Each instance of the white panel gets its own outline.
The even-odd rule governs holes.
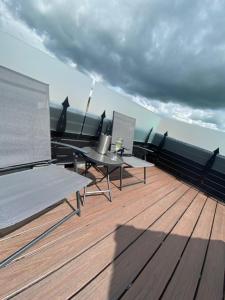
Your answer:
[[[221,155],[225,155],[225,134],[224,132],[206,128],[196,125],[192,124],[188,124],[184,122],[172,119],[167,118],[163,118],[160,123],[157,129],[157,133],[163,134],[168,130],[168,136],[181,141],[207,150],[212,151],[219,147]]]
[[[45,84],[8,69],[0,66],[0,168],[17,165],[36,162],[51,159],[50,138],[50,128],[49,105],[49,87]]]

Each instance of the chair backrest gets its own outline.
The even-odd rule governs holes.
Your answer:
[[[50,134],[49,98],[49,87],[48,85],[1,66],[0,67],[0,144],[0,170],[11,167],[35,163],[51,159]]]
[[[124,154],[131,155],[133,151],[134,130],[135,130],[136,119],[120,113],[115,111],[113,113],[112,135],[112,144],[111,149],[113,150],[114,149],[114,145],[119,137],[123,139],[123,144],[126,149],[125,148]]]

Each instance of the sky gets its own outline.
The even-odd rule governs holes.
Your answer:
[[[88,75],[93,74],[99,79],[116,89],[132,96],[133,100],[154,112],[164,116],[214,129],[225,131],[225,20],[224,16],[225,6],[225,1],[219,0],[132,0],[113,0],[109,1],[101,0],[53,0],[49,1],[15,0],[0,0],[0,30],[19,38],[28,44],[58,58]]]

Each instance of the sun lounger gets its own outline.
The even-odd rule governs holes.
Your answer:
[[[0,66],[0,86],[1,92],[0,101],[2,107],[0,111],[0,193],[0,237],[32,220],[36,217],[59,204],[63,201],[66,201],[71,209],[71,212],[24,246],[11,255],[7,258],[0,262],[0,268],[4,267],[21,255],[25,251],[74,215],[80,214],[80,196],[79,191],[91,182],[90,180],[76,173],[51,164],[50,129],[49,106],[49,96],[48,85],[23,75]],[[72,192],[76,192],[77,200],[77,209],[66,199]]]

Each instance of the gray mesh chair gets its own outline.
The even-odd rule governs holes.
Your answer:
[[[122,155],[124,164],[120,168],[120,191],[123,187],[141,183],[146,183],[147,178],[146,177],[146,168],[154,166],[153,164],[139,158],[133,156],[133,146],[134,134],[136,119],[133,118],[115,111],[113,113],[112,136],[111,152],[115,150],[115,145],[118,138],[123,138],[123,144],[124,150]],[[123,185],[123,168],[143,168],[143,180],[139,180],[129,184]]]
[[[32,220],[43,213],[65,201],[71,207],[71,212],[34,239],[11,255],[7,258],[0,262],[0,268],[4,267],[14,260],[30,247],[42,239],[51,232],[74,215],[80,215],[80,196],[79,191],[90,183],[90,180],[74,172],[67,171],[61,167],[51,164],[50,131],[49,104],[49,87],[45,84],[8,69],[0,66],[0,88],[1,92],[0,99],[1,106],[0,113],[0,217],[0,236],[3,236]],[[72,192],[76,192],[77,200],[77,208],[73,207],[66,199]]]

